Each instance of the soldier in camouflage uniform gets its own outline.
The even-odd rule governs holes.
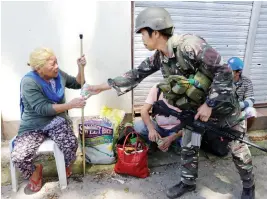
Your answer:
[[[161,69],[163,76],[169,84],[173,86],[171,81],[177,79],[181,82],[186,82],[185,85],[189,85],[189,78],[195,82],[190,86],[178,86],[178,89],[171,88],[163,90],[167,98],[169,93],[176,94],[174,98],[169,98],[175,106],[181,109],[194,108],[197,112],[195,118],[205,122],[212,118],[218,119],[222,124],[227,123],[230,125],[240,115],[240,108],[234,96],[233,75],[231,68],[224,64],[219,53],[214,49],[202,38],[191,34],[177,35],[173,35],[173,22],[168,12],[162,8],[147,8],[140,13],[136,20],[136,32],[142,34],[143,43],[148,50],[156,50],[155,54],[145,60],[136,68],[127,72],[123,75],[112,79],[108,79],[107,83],[99,85],[89,86],[88,90],[96,93],[113,88],[121,95],[131,90],[139,84],[143,79]],[[198,159],[201,136],[195,132],[185,129],[182,143],[181,166],[181,182],[167,190],[167,196],[170,198],[176,198],[189,191],[195,190],[196,186],[196,179],[198,176]],[[255,197],[255,190],[252,160],[250,152],[247,145],[239,142],[232,142],[230,146],[234,162],[243,182],[243,186],[242,199],[250,199]],[[235,127],[243,131],[242,123]],[[197,76],[199,81],[195,81]],[[201,82],[203,78],[207,80]]]

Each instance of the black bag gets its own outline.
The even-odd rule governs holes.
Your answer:
[[[228,145],[230,141],[226,138],[219,136],[214,133],[210,132],[206,132],[202,137],[201,145],[201,149],[205,151],[220,157],[226,156],[229,152],[229,147]]]
[[[230,141],[226,138],[224,138],[215,134],[211,132],[206,132],[202,137],[201,145],[201,149],[205,151],[220,157],[226,156],[229,152],[229,148],[228,145]],[[159,99],[159,97],[161,93],[161,89],[159,88],[158,87],[157,98],[157,102]],[[153,114],[153,109],[152,112]]]

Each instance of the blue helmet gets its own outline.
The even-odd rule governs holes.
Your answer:
[[[242,60],[240,58],[236,57],[233,57],[228,60],[228,64],[232,69],[233,71],[238,70],[243,70],[244,64]]]

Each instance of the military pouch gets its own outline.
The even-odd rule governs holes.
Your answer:
[[[164,93],[170,93],[171,92],[171,88],[170,84],[163,82],[161,83],[159,83],[157,87],[160,89],[162,89],[160,90]]]
[[[211,84],[211,80],[205,75],[199,71],[198,71],[194,77],[194,79],[198,81],[199,82],[202,89],[206,92],[207,92]]]
[[[174,101],[175,103],[175,100],[167,99],[168,104],[173,105],[171,106],[175,106]]]
[[[199,71],[204,75],[210,79],[213,79],[213,76],[211,72],[202,64],[199,68]]]
[[[190,100],[185,96],[177,100],[175,104],[178,108],[183,110],[188,109],[190,109],[197,106],[198,105],[194,102]]]
[[[172,92],[176,93],[177,94],[184,94],[187,88],[178,84],[176,84],[176,85],[172,87]]]
[[[179,75],[171,75],[166,79],[168,83],[178,83],[182,84],[183,83],[179,83],[187,80],[187,78],[186,77]]]
[[[178,96],[177,95],[172,93],[164,93],[164,98],[167,99],[173,100],[174,99]]]
[[[198,104],[202,104],[205,100],[205,93],[201,90],[193,86],[191,86],[186,92],[187,97],[188,97],[192,100],[196,102]]]

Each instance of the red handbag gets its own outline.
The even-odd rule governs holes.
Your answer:
[[[149,176],[148,159],[147,161],[148,147],[142,142],[140,142],[138,138],[139,138],[138,133],[137,133],[133,130],[132,132],[127,134],[124,141],[123,145],[119,144],[117,145],[116,150],[117,148],[117,153],[118,159],[116,165],[115,163],[114,171],[117,173],[121,174],[125,174],[141,178],[145,178]],[[136,141],[135,145],[129,144],[126,145],[130,135],[133,135],[131,134],[135,134],[137,138]],[[125,149],[127,148],[125,147],[134,147],[135,150],[130,153],[127,153]],[[125,132],[127,131],[127,128],[133,128],[131,127],[126,127]]]

